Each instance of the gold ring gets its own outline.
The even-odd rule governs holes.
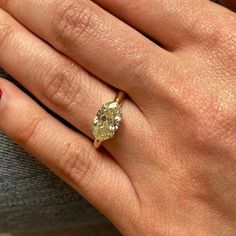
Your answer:
[[[121,107],[125,97],[125,92],[121,91],[119,91],[116,96],[115,100],[112,102],[108,102],[103,105],[102,106],[98,111],[94,119],[92,126],[92,131],[95,138],[94,145],[95,149],[97,149],[101,146],[103,142],[114,137],[115,134],[119,128],[120,125],[122,120],[122,112]]]

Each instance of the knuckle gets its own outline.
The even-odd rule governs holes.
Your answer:
[[[55,36],[56,43],[58,43],[67,49],[70,48],[74,41],[80,38],[85,37],[86,40],[94,32],[96,28],[96,24],[95,15],[92,9],[84,3],[71,3],[65,2],[62,4],[58,4],[54,11],[52,19],[52,24],[53,32]]]
[[[200,35],[204,41],[208,44],[213,43],[211,42],[218,43],[220,39],[221,41],[222,28],[221,28],[222,26],[219,22],[214,19],[210,18],[212,17],[207,17],[207,21],[205,22],[200,21],[199,24],[201,24],[202,27],[199,29],[201,30]]]
[[[198,121],[195,126],[198,131],[198,136],[200,136],[203,140],[207,141],[220,143],[223,141],[230,139],[235,135],[236,123],[236,96],[232,93],[228,92],[227,98],[221,97],[220,93],[210,96],[202,101],[201,107],[202,107],[201,111],[196,116]]]
[[[59,166],[61,172],[63,176],[81,186],[86,179],[89,175],[91,173],[95,170],[91,169],[97,165],[92,165],[91,151],[89,151],[89,148],[78,144],[77,142],[71,142],[66,145],[66,148],[63,157],[60,161]]]
[[[73,66],[69,65],[62,66],[56,66],[52,67],[45,77],[45,79],[41,80],[40,87],[41,92],[43,95],[53,106],[58,107],[62,110],[67,111],[73,106],[77,103],[82,104],[86,97],[84,93],[85,89],[84,90],[85,86],[83,86],[84,82],[79,78],[83,75],[79,75],[76,71],[78,72]]]
[[[224,23],[224,24],[220,22],[213,20],[208,20],[207,24],[202,33],[203,35],[203,39],[206,39],[207,45],[208,46],[212,45],[214,48],[225,49],[230,48],[235,44],[235,40],[233,36],[233,34],[235,35],[233,28],[231,29],[232,28],[228,25]]]
[[[31,141],[33,144],[35,138],[41,127],[43,127],[43,119],[42,119],[35,115],[36,116],[32,116],[32,114],[28,114],[30,115],[25,116],[21,123],[19,123],[17,128],[14,131],[14,133],[13,138],[16,142],[24,147],[28,146]]]
[[[199,41],[209,49],[212,50],[219,50],[223,51],[227,53],[228,49],[230,52],[235,46],[235,42],[236,30],[235,26],[236,22],[235,19],[228,19],[228,18],[224,20],[220,18],[215,17],[215,13],[209,12],[205,10],[201,12],[203,14],[200,16],[195,18],[195,31],[197,32]]]
[[[151,88],[156,87],[156,82],[154,78],[154,70],[156,73],[156,63],[153,63],[152,58],[150,58],[150,55],[146,55],[143,53],[136,53],[135,55],[131,55],[122,69],[121,74],[123,76],[127,78],[130,78],[131,82],[127,84],[125,89],[127,89],[131,91],[135,88],[131,87],[128,87],[129,85],[141,88]],[[139,80],[139,83],[134,82]],[[134,68],[131,71],[130,68]]]
[[[230,16],[225,15],[224,18],[216,16],[217,11],[215,9],[211,8],[203,1],[202,4],[197,4],[196,8],[191,17],[189,21],[188,28],[187,30],[193,34],[192,36],[197,39],[198,43],[206,46],[211,49],[213,48],[230,47],[235,44],[235,36],[236,30],[235,26],[236,22],[235,17],[233,18]]]
[[[7,15],[4,11],[0,9],[0,47],[2,48],[5,43],[10,37],[13,31],[13,29],[10,23],[9,22],[8,16]]]
[[[214,59],[219,63],[217,63],[223,70],[224,71],[235,71],[236,67],[235,68],[236,60],[235,46],[236,44],[236,31],[231,27],[227,25],[218,24],[214,23],[212,25],[207,33],[208,37],[208,41],[207,46],[210,50],[210,53]]]

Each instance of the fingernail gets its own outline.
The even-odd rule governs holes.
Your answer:
[[[0,90],[0,100],[2,96],[2,92],[3,93],[1,89]]]

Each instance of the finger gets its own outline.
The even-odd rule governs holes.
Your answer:
[[[116,163],[108,154],[95,151],[90,141],[82,135],[71,130],[52,117],[41,108],[31,99],[9,82],[0,78],[0,85],[2,93],[0,101],[0,130],[7,134],[29,152],[34,155],[78,191],[94,205],[98,208],[117,225],[122,227],[119,222],[120,216],[124,214],[128,208],[128,203],[132,202],[132,206],[135,208],[137,203],[133,187],[128,177]],[[111,209],[116,209],[115,214]]]
[[[160,42],[164,45],[173,50],[187,45],[198,39],[194,33],[200,33],[203,28],[206,27],[207,20],[215,17],[208,0],[197,0],[193,1],[187,0],[171,0],[167,1],[157,0],[139,0],[135,1],[131,0],[119,0],[121,1],[112,0],[108,1],[104,0],[93,0],[93,1],[131,25],[135,28]]]
[[[29,90],[35,96],[48,107],[66,120],[75,127],[91,138],[93,137],[91,130],[91,125],[94,117],[97,111],[103,103],[114,100],[115,96],[115,91],[88,73],[83,69],[64,56],[63,56],[41,40],[32,34],[18,23],[9,15],[3,11],[0,11],[0,22],[4,22],[4,26],[0,24],[0,65]],[[146,119],[136,106],[127,98],[123,106],[124,120],[123,124],[119,132],[119,136],[111,142],[107,143],[106,147],[115,157],[119,157],[119,162],[124,165],[127,161],[126,157],[130,150],[134,150],[139,140],[133,137],[137,137],[137,129],[133,129],[134,125],[140,126],[146,123]],[[131,138],[133,142],[129,142]]]
[[[0,6],[9,12],[29,29],[39,35],[59,50],[71,58],[101,79],[117,88],[124,90],[135,100],[140,99],[140,95],[150,87],[150,79],[153,72],[159,69],[161,63],[169,58],[169,53],[157,46],[145,37],[98,6],[90,1],[78,0],[70,0],[66,1],[62,0],[41,0],[37,1],[29,0],[0,1]]]

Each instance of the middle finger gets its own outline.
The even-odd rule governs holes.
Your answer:
[[[90,1],[80,0],[25,0],[17,1],[19,0],[4,1],[0,0],[0,6],[10,13],[32,31],[47,41],[56,48],[74,60],[101,79],[115,87],[126,91],[135,102],[139,103],[144,97],[149,100],[149,91],[152,86],[150,85],[153,72],[159,69],[161,64],[166,61],[170,60],[170,53],[159,47],[144,36],[110,14],[97,5]],[[145,96],[139,96],[145,92]]]

